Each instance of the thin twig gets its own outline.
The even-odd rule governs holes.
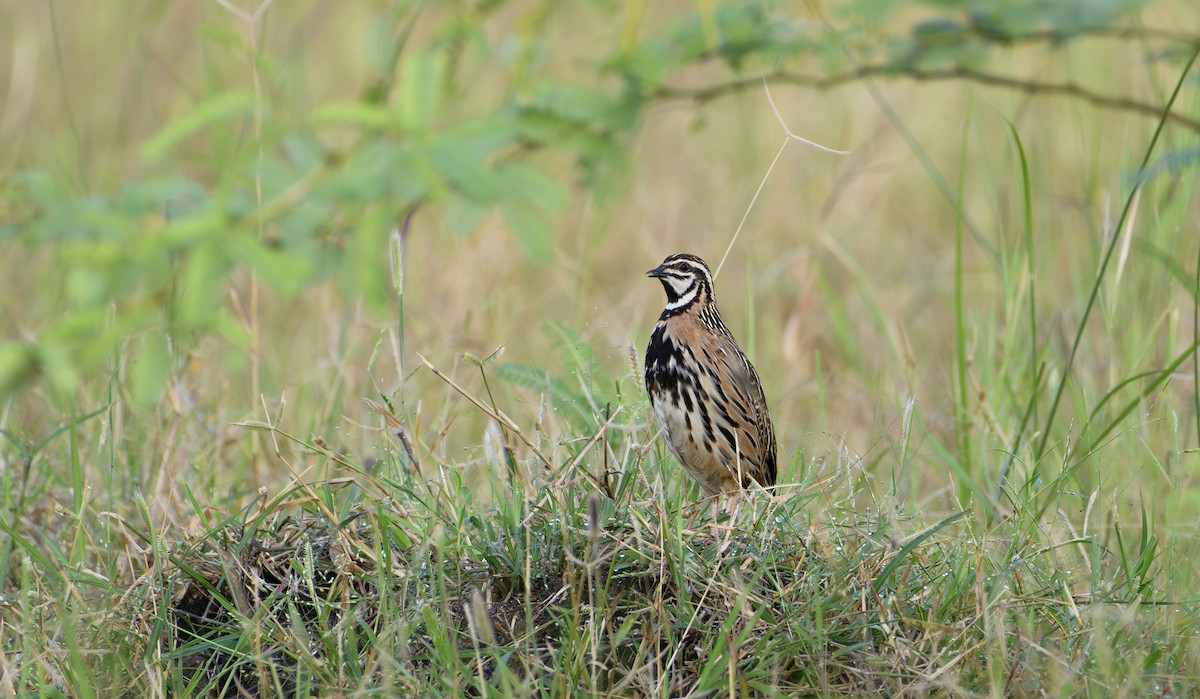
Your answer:
[[[849,155],[851,151],[838,150],[825,146],[804,138],[791,131],[775,104],[765,77],[762,78],[762,85],[765,96],[770,107],[778,123],[785,133],[789,140],[794,140],[824,152],[839,155]]]
[[[494,419],[504,427],[517,435],[531,450],[547,468],[553,468],[553,464],[511,418],[498,409],[494,409],[465,390],[444,373],[438,369],[422,355],[418,353],[418,357],[435,375],[486,414]]]
[[[369,409],[382,417],[387,424],[390,431],[403,448],[409,461],[417,473],[419,477],[424,478],[411,438],[402,422],[385,407],[367,398],[363,398]]]
[[[770,175],[787,146],[793,140],[827,153],[839,155],[848,155],[851,151],[843,151],[830,148],[799,136],[790,130],[774,102],[767,83],[765,75],[761,79],[763,89],[768,103],[777,121],[785,133],[785,140],[761,181],[727,247],[713,274],[714,279],[718,276],[727,258],[740,234],[757,199],[761,193]]]

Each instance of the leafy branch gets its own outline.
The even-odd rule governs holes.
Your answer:
[[[893,64],[880,64],[860,67],[849,71],[828,76],[812,75],[779,70],[766,74],[766,80],[773,84],[787,84],[825,90],[875,77],[905,78],[922,82],[960,80],[1025,92],[1030,95],[1063,96],[1084,101],[1098,107],[1130,112],[1155,118],[1162,116],[1161,105],[1094,91],[1073,81],[1049,82],[1022,79],[989,72],[961,65],[940,69],[915,69]],[[652,93],[653,99],[673,101],[682,100],[701,104],[749,89],[756,89],[762,85],[763,76],[751,76],[711,85],[691,88],[663,85]],[[1178,112],[1171,112],[1166,117],[1168,122],[1200,133],[1200,119]]]

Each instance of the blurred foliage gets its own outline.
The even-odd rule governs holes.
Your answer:
[[[212,331],[236,339],[247,334],[225,303],[233,274],[242,269],[278,293],[288,295],[332,279],[376,309],[392,302],[385,251],[388,237],[418,207],[434,214],[451,235],[469,235],[489,212],[497,211],[532,262],[545,264],[556,255],[551,215],[568,204],[571,188],[602,198],[615,188],[625,146],[648,107],[666,98],[715,99],[801,61],[822,66],[822,79],[872,66],[874,74],[984,65],[993,46],[1025,41],[1060,43],[1096,31],[1138,38],[1137,12],[1150,0],[934,0],[916,7],[891,0],[858,0],[841,5],[831,17],[796,19],[774,2],[704,3],[651,36],[622,31],[584,80],[559,80],[542,31],[553,14],[570,4],[545,3],[536,18],[519,26],[519,50],[492,38],[484,28],[509,2],[457,3],[434,12],[403,2],[384,15],[367,46],[379,77],[356,101],[300,109],[273,93],[240,85],[218,86],[162,126],[141,148],[141,175],[112,192],[82,192],[64,178],[36,170],[10,174],[0,186],[0,242],[53,247],[62,284],[61,316],[48,320],[33,338],[0,344],[0,393],[41,381],[69,391],[81,373],[111,363],[126,338],[141,338],[131,345],[133,395],[152,402],[169,371],[173,351]],[[703,64],[741,80],[690,93],[672,90],[669,81],[683,69]],[[266,79],[278,70],[256,43],[231,33],[217,36],[234,51],[247,50]],[[504,73],[503,88],[462,100],[482,68]],[[557,153],[574,160],[578,179],[570,189],[546,167],[547,158]],[[1148,60],[1169,59],[1196,37],[1156,35],[1168,45]],[[510,380],[534,382],[534,375],[512,367]],[[574,388],[562,384],[553,394],[569,401]],[[413,40],[417,22],[438,24]]]

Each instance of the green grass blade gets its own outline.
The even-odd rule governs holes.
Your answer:
[[[1071,377],[1073,365],[1091,314],[1114,252],[1119,242],[1139,187],[1134,186],[1126,197],[1121,213],[1116,222],[1096,273],[1083,312],[1077,325],[1072,344],[1044,424],[1042,437],[1035,454],[1039,459],[1044,455],[1050,440],[1056,414],[1067,383]],[[1143,154],[1139,172],[1145,169],[1161,137],[1174,104],[1186,82],[1187,77],[1200,54],[1200,48],[1197,48],[1181,71],[1171,95],[1163,109],[1153,134]]]

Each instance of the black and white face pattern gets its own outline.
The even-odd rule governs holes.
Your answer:
[[[688,254],[675,254],[666,258],[662,264],[646,273],[649,276],[658,278],[664,287],[668,300],[663,313],[670,315],[682,311],[698,301],[703,302],[712,297],[713,282],[709,268],[701,258]]]

